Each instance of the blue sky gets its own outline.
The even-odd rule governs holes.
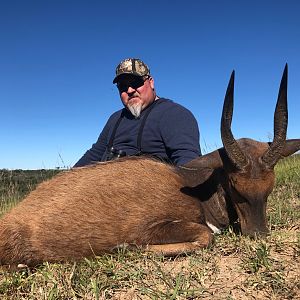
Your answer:
[[[300,111],[300,2],[296,0],[240,1],[165,0],[139,1],[110,1],[44,0],[8,1],[0,0],[0,36],[1,40],[0,55],[0,168],[17,169],[36,169],[72,166],[96,140],[109,115],[122,107],[117,90],[112,83],[115,68],[119,61],[128,57],[137,57],[142,59],[150,66],[158,94],[182,104],[193,112],[198,121],[201,135],[200,144],[204,154],[221,146],[220,133],[220,119],[225,91],[232,70],[236,70],[235,91],[235,104],[232,129],[236,138],[249,137],[262,141],[269,141],[273,134],[273,115],[280,81],[285,62],[289,65],[288,99],[289,103],[288,138],[300,138],[300,127],[298,118]]]

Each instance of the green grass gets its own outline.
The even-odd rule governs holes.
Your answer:
[[[295,155],[285,159],[276,165],[276,187],[271,195],[268,200],[269,208],[268,214],[270,219],[270,223],[273,229],[277,227],[283,227],[287,228],[299,225],[300,215],[300,204],[299,200],[300,196],[300,155]]]
[[[227,299],[300,299],[300,195],[300,156],[294,156],[280,162],[276,167],[276,185],[268,201],[268,215],[271,234],[264,240],[252,240],[246,237],[235,235],[230,228],[224,233],[216,237],[214,245],[189,256],[180,256],[172,259],[141,252],[133,252],[122,250],[112,255],[105,255],[77,263],[52,264],[46,263],[34,270],[27,269],[17,272],[8,272],[5,268],[0,268],[0,299]],[[6,179],[4,188],[2,179],[1,210],[6,211],[12,198],[14,206],[38,182],[54,175],[42,173],[34,176],[25,172],[21,181],[17,181],[18,176],[12,173]],[[30,176],[34,177],[35,183],[28,183],[33,181]]]

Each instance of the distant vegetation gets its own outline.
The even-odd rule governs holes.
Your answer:
[[[162,299],[214,299],[218,300],[249,299],[300,299],[300,155],[295,155],[279,162],[276,168],[276,185],[268,200],[268,217],[271,234],[264,240],[251,240],[246,237],[236,236],[230,228],[222,234],[216,237],[212,247],[187,256],[180,256],[172,259],[138,252],[121,251],[113,255],[106,255],[76,263],[52,264],[46,263],[34,270],[25,269],[18,272],[8,272],[5,267],[0,267],[0,299]],[[7,211],[40,182],[57,174],[58,170],[20,171],[12,171],[2,170],[0,174],[1,212]]]
[[[35,188],[37,184],[43,181],[52,177],[60,172],[59,170],[47,170],[43,169],[39,170],[10,170],[2,169],[0,172],[0,215],[9,209],[26,196],[29,192]]]
[[[47,170],[43,169],[39,170],[10,170],[2,169],[0,172],[0,197],[2,198],[9,194],[15,194],[19,196],[23,196],[35,187],[39,183],[57,174],[60,170]]]

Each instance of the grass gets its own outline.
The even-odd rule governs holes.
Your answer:
[[[77,263],[53,264],[46,263],[34,270],[27,269],[17,272],[10,272],[0,267],[0,299],[218,299],[300,299],[300,156],[294,156],[281,161],[276,167],[276,185],[268,200],[268,216],[271,235],[263,240],[251,240],[246,237],[235,235],[230,228],[224,234],[216,236],[214,244],[211,248],[202,250],[192,255],[169,258],[148,254],[123,250],[111,255],[105,255]],[[24,172],[22,183],[27,182],[27,190],[21,182],[16,180],[16,174],[11,173],[10,177],[6,174],[5,193],[2,187],[1,202],[1,212],[6,211],[10,205],[14,205],[32,188],[47,177],[51,177],[53,173],[41,173],[32,180]]]

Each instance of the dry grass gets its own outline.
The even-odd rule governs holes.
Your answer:
[[[276,168],[277,182],[275,189],[269,198],[268,206],[269,226],[272,234],[264,240],[251,240],[245,237],[235,235],[230,229],[215,238],[214,244],[211,248],[200,251],[192,255],[177,257],[172,259],[138,252],[121,251],[113,255],[107,255],[73,264],[45,264],[34,270],[25,270],[15,273],[0,268],[0,291],[1,299],[217,299],[300,299],[300,160],[299,155],[283,160]]]

